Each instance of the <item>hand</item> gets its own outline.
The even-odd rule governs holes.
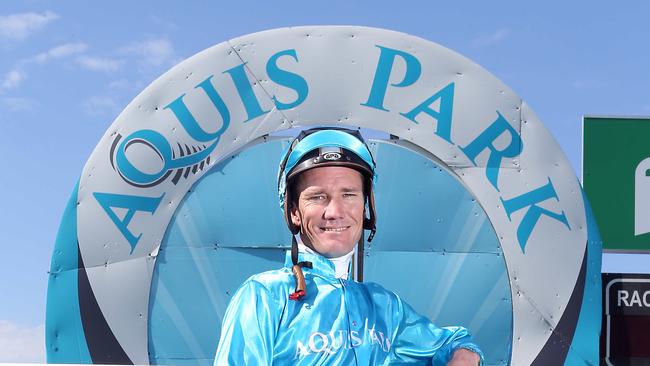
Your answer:
[[[461,348],[455,351],[452,358],[448,364],[448,366],[478,366],[480,363],[480,356],[470,350]]]

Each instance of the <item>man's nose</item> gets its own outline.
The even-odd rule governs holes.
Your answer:
[[[324,219],[337,219],[343,217],[343,204],[340,198],[335,197],[330,199],[324,211],[323,215]]]

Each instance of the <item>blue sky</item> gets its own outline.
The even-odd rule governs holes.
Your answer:
[[[360,25],[391,29],[419,36],[452,49],[477,62],[508,85],[532,107],[563,148],[579,176],[581,143],[581,119],[583,115],[650,115],[650,54],[649,49],[650,29],[645,24],[650,13],[650,3],[639,1],[523,2],[343,1],[312,2],[286,1],[267,2],[165,1],[36,1],[0,2],[0,191],[3,196],[0,217],[0,244],[3,254],[0,258],[0,361],[43,361],[42,344],[47,276],[54,240],[64,206],[89,154],[115,117],[144,87],[176,63],[204,49],[240,35],[273,28],[296,25],[331,24]],[[613,255],[605,260],[606,269],[647,270],[649,261]]]

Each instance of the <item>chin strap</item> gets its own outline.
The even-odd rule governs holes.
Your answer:
[[[356,270],[355,268],[356,276],[356,282],[363,282],[364,255],[364,237],[363,232],[358,243],[356,259]],[[373,226],[371,226],[370,231],[368,238],[368,244],[372,241],[374,237],[377,229]]]
[[[356,272],[355,280],[358,282],[363,282],[363,268],[364,246],[364,239],[363,232],[358,242],[357,252],[356,259],[356,268],[355,272]]]
[[[289,295],[289,300],[299,301],[303,299],[306,295],[306,285],[302,267],[312,268],[312,262],[306,261],[298,262],[298,247],[295,235],[292,235],[292,239],[291,256],[293,265],[292,267],[292,271],[296,279],[296,288],[294,292]]]

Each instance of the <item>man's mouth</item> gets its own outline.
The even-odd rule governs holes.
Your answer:
[[[345,226],[343,227],[333,227],[329,228],[325,227],[321,227],[321,231],[322,230],[325,232],[341,232],[349,228],[351,226]]]

